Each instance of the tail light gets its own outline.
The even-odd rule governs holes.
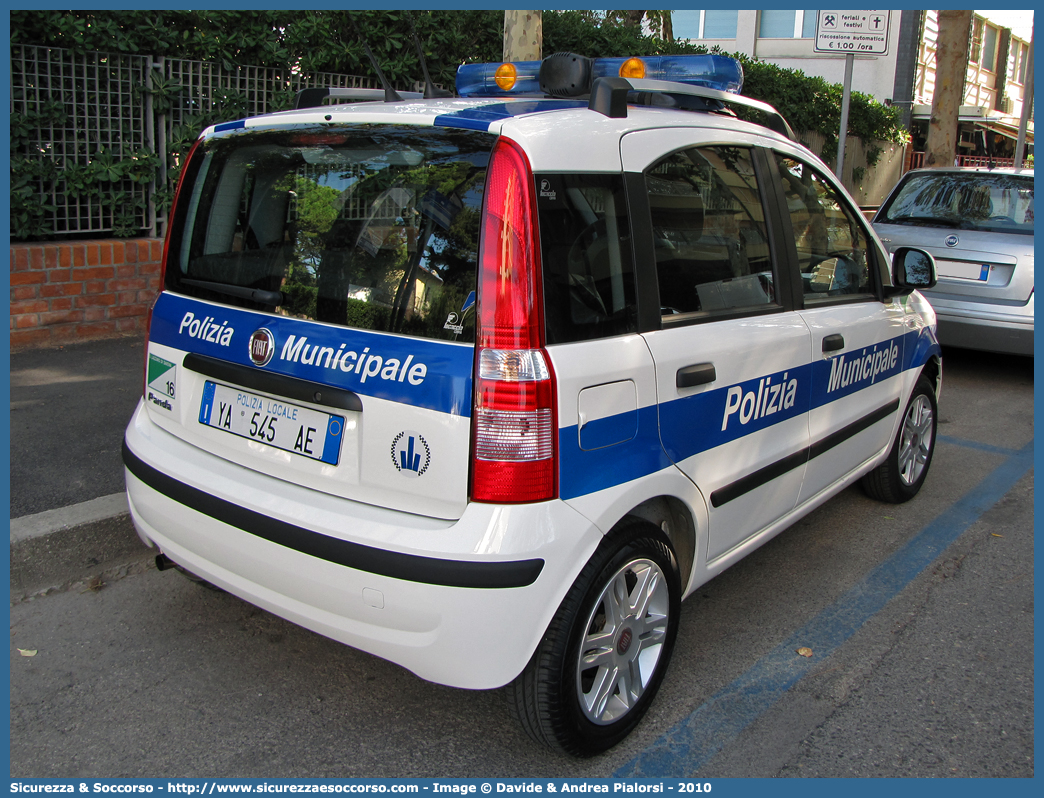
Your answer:
[[[515,143],[501,137],[494,149],[488,172],[479,255],[479,279],[472,452],[471,497],[477,502],[514,503],[543,501],[557,496],[557,450],[556,385],[549,357],[543,347],[544,332],[539,249],[536,231],[536,206],[532,172],[527,157]]]
[[[168,213],[164,244],[161,259],[161,263],[159,275],[159,288],[157,294],[149,304],[146,316],[144,346],[143,398],[148,395],[149,341],[153,309],[158,296],[163,290],[165,283],[165,275],[171,235],[173,215],[179,206],[178,199],[187,174],[188,166],[203,138],[198,138],[193,144],[182,164],[173,200]]]

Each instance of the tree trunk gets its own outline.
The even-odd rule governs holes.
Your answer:
[[[504,61],[537,61],[542,59],[542,12],[538,10],[505,10],[503,55]]]
[[[669,10],[650,10],[645,12],[645,18],[649,23],[652,35],[664,41],[673,41],[674,38],[673,33],[672,12]]]
[[[624,21],[625,26],[630,27],[635,27],[640,28],[646,13],[646,10],[628,10],[623,12],[625,16]]]
[[[939,30],[936,57],[936,78],[926,148],[925,167],[946,167],[954,165],[956,155],[959,108],[962,104],[969,56],[970,32],[973,10],[940,10],[938,14]]]

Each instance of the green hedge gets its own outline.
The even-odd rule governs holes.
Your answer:
[[[11,11],[12,42],[66,47],[82,50],[112,50],[259,66],[287,67],[295,64],[302,72],[325,71],[376,77],[355,38],[347,11],[122,11]],[[458,64],[499,60],[503,48],[503,12],[497,10],[449,11],[354,11],[350,17],[368,40],[388,78],[399,87],[410,85],[421,76],[409,31],[410,16],[423,43],[434,81],[452,87]],[[741,55],[746,77],[745,94],[774,105],[796,130],[820,132],[835,148],[840,119],[841,85]],[[639,28],[610,23],[599,24],[596,16],[583,11],[544,11],[543,16],[544,54],[569,51],[592,57],[707,52],[704,48],[679,41],[666,41],[642,34]],[[848,131],[866,141],[879,140],[905,141],[898,108],[884,106],[867,95],[853,91]]]
[[[376,77],[353,33],[353,22],[366,36],[388,78],[400,88],[412,85],[421,75],[409,29],[408,14],[417,28],[434,81],[452,87],[460,63],[500,60],[502,50],[503,10],[431,11],[337,11],[33,11],[10,11],[12,43],[171,57],[245,65]],[[62,179],[65,191],[99,193],[118,180],[145,180],[160,161],[154,153],[103,154],[78,172],[63,175],[23,150],[26,129],[48,122],[29,115],[11,115],[12,192],[12,235],[17,238],[44,236],[48,209],[39,196],[39,186]],[[775,106],[796,131],[820,133],[826,141],[821,157],[830,162],[837,153],[842,87],[826,80],[737,54],[745,70],[744,94]],[[602,21],[595,13],[579,11],[544,11],[543,16],[543,46],[545,54],[569,51],[592,57],[700,53],[707,50],[678,40],[668,41],[642,34],[640,28]],[[866,94],[852,92],[848,132],[868,143],[880,140],[902,143],[908,139],[897,107],[885,107]],[[211,111],[194,118],[177,131],[169,147],[171,156],[184,152],[205,125],[242,117],[243,98],[231,95]],[[175,101],[183,87],[154,84],[141,90],[151,93],[158,108]],[[126,210],[116,220],[116,234],[135,235],[141,231],[133,226],[133,209]],[[161,208],[169,202],[176,173],[173,169],[156,199]],[[293,98],[288,93],[278,101],[288,108]],[[61,113],[61,109],[41,109],[44,116]],[[870,151],[871,166],[877,153]]]

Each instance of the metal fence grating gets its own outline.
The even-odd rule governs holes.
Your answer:
[[[162,234],[166,215],[155,210],[155,192],[166,188],[161,172],[151,185],[124,179],[86,193],[77,193],[76,169],[85,168],[108,152],[116,159],[127,159],[143,148],[160,155],[168,166],[178,166],[167,157],[168,142],[195,138],[206,124],[254,116],[289,107],[298,89],[314,86],[371,88],[374,82],[358,76],[328,73],[299,74],[274,68],[237,66],[227,69],[217,63],[158,57],[91,52],[81,53],[59,48],[11,45],[11,114],[21,116],[32,133],[11,159],[25,158],[39,165],[43,174],[52,162],[58,174],[34,178],[40,197],[55,210],[47,212],[47,223],[55,235],[70,236],[114,232],[118,226],[136,228],[134,233]],[[162,112],[153,113],[152,70],[165,82],[173,102]],[[49,121],[57,108],[66,116],[61,124]],[[215,119],[216,109],[221,109],[222,118]]]
[[[239,109],[241,116],[255,116],[287,108],[295,93],[302,88],[317,86],[345,88],[350,87],[373,87],[373,81],[357,76],[329,73],[316,73],[304,75],[274,68],[239,66],[227,70],[217,63],[174,59],[156,59],[166,79],[184,87],[183,102],[172,109],[169,122],[171,128],[183,124],[193,116],[213,110],[216,105],[223,104]]]
[[[11,157],[23,157],[42,164],[50,159],[60,172],[86,166],[105,150],[116,157],[127,157],[152,144],[146,139],[145,104],[137,88],[144,84],[149,64],[148,57],[97,53],[78,53],[54,48],[14,45],[11,52],[11,114],[24,116],[33,133],[22,150]],[[125,180],[112,183],[107,190],[93,196],[76,195],[75,186],[64,180],[50,180],[40,177],[36,182],[45,202],[54,207],[49,224],[55,233],[93,233],[111,230],[116,209],[113,199],[121,196],[148,202],[148,187]],[[135,215],[142,229],[152,225],[146,208]],[[55,112],[66,114],[64,123],[55,120]]]

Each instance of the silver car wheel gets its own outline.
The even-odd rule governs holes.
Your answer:
[[[904,421],[900,449],[898,453],[899,476],[905,486],[910,486],[917,482],[926,467],[933,443],[933,416],[931,404],[927,396],[922,394],[915,397],[908,410]]]
[[[659,665],[668,626],[670,601],[668,585],[659,566],[649,559],[636,559],[621,567],[603,589],[587,621],[576,668],[576,689],[581,709],[588,720],[599,725],[610,724],[625,715],[641,697]]]

